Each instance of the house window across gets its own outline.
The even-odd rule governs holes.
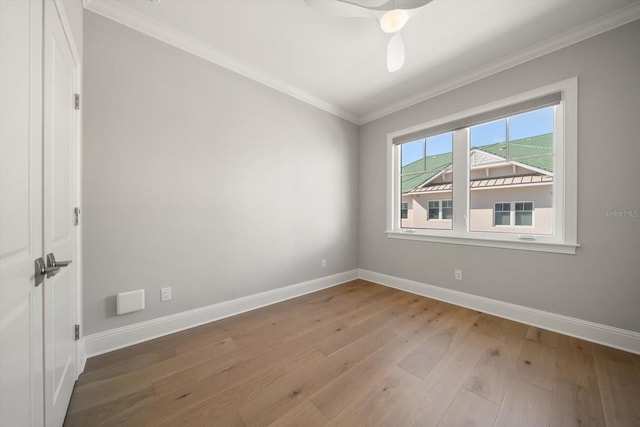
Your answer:
[[[533,202],[515,202],[515,226],[533,226],[533,214],[534,210],[533,206]]]
[[[442,219],[449,220],[453,219],[453,207],[452,200],[443,200],[442,203]]]
[[[452,200],[433,200],[428,202],[427,220],[452,220]]]
[[[494,226],[507,226],[511,225],[511,203],[496,203],[494,210]]]
[[[437,201],[429,201],[428,214],[428,219],[431,220],[436,220],[440,219],[440,201],[435,200]]]
[[[577,77],[410,128],[389,134],[389,191],[387,214],[387,233],[388,237],[565,253],[574,253],[577,246],[576,226],[577,148]]]
[[[403,202],[402,204],[401,202],[401,219],[407,219],[408,217],[408,204],[407,202]]]

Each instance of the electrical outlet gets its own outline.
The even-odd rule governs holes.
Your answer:
[[[454,276],[456,280],[462,280],[462,270],[456,269],[455,272],[455,276]]]
[[[321,263],[321,267],[324,268],[328,267],[327,266],[327,262],[326,259],[322,259]]]
[[[172,299],[171,288],[172,287],[164,287],[166,288],[161,288],[161,301],[165,301],[170,300]]]

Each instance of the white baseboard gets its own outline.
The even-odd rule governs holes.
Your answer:
[[[359,277],[362,279],[401,290],[483,312],[541,328],[634,353],[640,355],[640,333],[622,329],[535,309],[431,285],[367,270],[359,269]]]
[[[106,331],[89,335],[84,338],[86,357],[94,356],[183,330],[286,300],[327,288],[358,278],[358,269],[336,274],[288,286],[211,305]]]

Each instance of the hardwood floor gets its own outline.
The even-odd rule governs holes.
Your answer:
[[[363,281],[356,281],[89,359],[74,389],[64,426],[395,426],[640,426],[640,356]]]

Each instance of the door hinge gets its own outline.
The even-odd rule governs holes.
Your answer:
[[[79,110],[80,108],[80,94],[76,94],[78,93],[74,94],[74,108],[75,110]]]
[[[79,224],[80,208],[79,207],[75,207],[74,210],[74,225],[76,226],[80,225]]]
[[[80,326],[79,324],[75,324],[74,332],[75,334],[75,341],[79,341],[80,337]]]

